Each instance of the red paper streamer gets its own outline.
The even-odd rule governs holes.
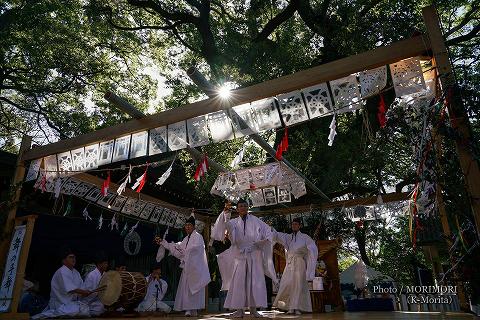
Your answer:
[[[208,159],[206,155],[205,155],[201,162],[198,165],[195,172],[194,179],[195,181],[199,181],[202,176],[206,176],[205,175],[208,170]]]
[[[288,127],[286,127],[285,130],[284,135],[282,139],[277,147],[276,154],[275,156],[277,160],[281,160],[283,155],[283,152],[286,152],[288,149],[289,144],[288,139]]]
[[[377,117],[381,128],[384,128],[387,120],[385,115],[386,113],[386,108],[383,96],[384,95],[380,94],[380,98],[379,103]]]
[[[108,171],[107,179],[104,181],[102,186],[101,193],[104,197],[108,194],[108,191],[110,183],[110,171]]]

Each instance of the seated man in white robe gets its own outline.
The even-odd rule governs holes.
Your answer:
[[[223,212],[219,215],[212,231],[212,237],[216,240],[223,241],[226,230],[232,246],[217,257],[222,279],[222,290],[228,290],[224,305],[226,309],[236,310],[231,316],[235,318],[242,318],[244,314],[244,309],[249,307],[251,317],[262,317],[256,308],[267,308],[267,295],[265,275],[269,277],[275,282],[277,281],[272,259],[272,234],[271,227],[256,217],[248,213],[248,203],[241,198],[237,205],[239,217],[230,220],[231,210],[228,202]]]
[[[310,294],[308,287],[308,281],[312,281],[315,275],[316,262],[318,255],[318,249],[312,238],[305,234],[300,232],[301,223],[301,219],[294,218],[291,225],[292,233],[288,234],[274,231],[274,241],[279,243],[285,248],[286,256],[286,265],[280,283],[279,289],[275,300],[273,306],[277,307],[284,310],[288,310],[288,314],[293,314],[300,315],[301,311],[308,312],[312,312],[312,308]]]
[[[84,283],[84,289],[89,291],[93,291],[97,289],[101,278],[104,273],[108,267],[108,259],[104,252],[98,252],[95,257],[95,262],[96,268],[86,275]],[[90,316],[97,316],[105,312],[104,306],[100,300],[96,291],[90,295],[82,299],[82,301],[89,305],[90,311]]]
[[[204,238],[195,229],[195,218],[192,216],[186,220],[185,229],[187,235],[182,242],[176,243],[169,243],[164,239],[156,238],[157,243],[170,251],[170,253],[181,261],[180,267],[183,269],[181,274],[174,305],[174,310],[179,311],[186,311],[185,316],[197,316],[197,309],[205,309],[205,287],[211,280],[205,250]]]
[[[156,263],[151,269],[151,273],[146,278],[148,285],[147,289],[147,293],[143,301],[139,305],[137,309],[138,312],[153,311],[168,313],[172,310],[170,307],[162,301],[168,289],[168,285],[166,281],[160,278],[161,276],[161,269],[160,264]]]
[[[53,276],[51,282],[51,290],[49,304],[43,312],[32,317],[32,319],[39,319],[61,317],[89,317],[90,314],[88,305],[81,301],[81,297],[85,297],[91,294],[91,292],[83,289],[83,281],[78,271],[74,268],[76,261],[76,257],[70,249],[65,249],[63,252],[62,257],[63,266],[58,269]]]

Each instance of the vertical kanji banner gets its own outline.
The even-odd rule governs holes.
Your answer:
[[[21,252],[26,231],[26,225],[25,225],[15,227],[15,231],[12,239],[9,251],[7,260],[5,263],[5,267],[0,290],[0,312],[8,312],[10,308],[11,302],[13,298],[13,290],[16,278],[18,263]]]

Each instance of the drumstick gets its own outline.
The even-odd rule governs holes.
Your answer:
[[[105,290],[107,286],[108,285],[104,285],[102,286],[101,286],[91,291],[93,293]]]

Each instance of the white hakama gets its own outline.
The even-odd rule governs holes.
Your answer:
[[[225,229],[229,234],[229,238],[232,246],[217,257],[222,279],[222,290],[228,290],[225,302],[224,307],[230,309],[241,309],[251,307],[267,307],[267,294],[265,280],[265,275],[269,277],[275,282],[277,281],[272,260],[272,234],[270,226],[269,226],[255,216],[248,214],[244,220],[240,217],[230,220],[229,213],[223,211],[219,216],[212,231],[212,235],[215,240],[224,241]]]
[[[170,253],[181,261],[180,267],[183,269],[181,275],[175,299],[174,310],[181,311],[197,310],[205,308],[205,286],[211,281],[208,266],[203,237],[198,232],[193,231],[190,236],[185,237],[181,243],[169,243],[164,240],[160,244],[171,252]]]
[[[97,293],[95,292],[86,297],[82,298],[82,301],[89,305],[90,313],[91,316],[97,316],[105,312],[104,306],[100,300]],[[98,269],[99,268],[95,268],[94,270],[87,274],[84,283],[83,289],[91,291],[97,289],[101,279],[102,275]]]
[[[161,301],[164,297],[167,291],[168,287],[167,282],[162,279],[158,280],[154,279],[150,281],[150,277],[146,278],[148,284],[147,293],[144,299],[137,308],[137,312],[154,311],[160,311],[168,313],[172,310],[168,305]]]
[[[49,304],[43,312],[32,317],[32,319],[40,319],[60,317],[90,317],[89,306],[81,301],[78,295],[70,292],[76,289],[81,289],[83,285],[83,281],[80,275],[76,269],[70,269],[65,266],[63,266],[57,270],[53,276],[51,282],[51,290]]]
[[[300,310],[306,312],[312,312],[311,298],[308,286],[308,281],[312,281],[315,275],[315,268],[318,255],[318,249],[314,241],[307,235],[300,232],[289,234],[277,232],[275,230],[273,240],[284,246],[286,253],[286,265],[280,283],[279,289],[275,300],[273,306],[277,307],[284,310]]]

